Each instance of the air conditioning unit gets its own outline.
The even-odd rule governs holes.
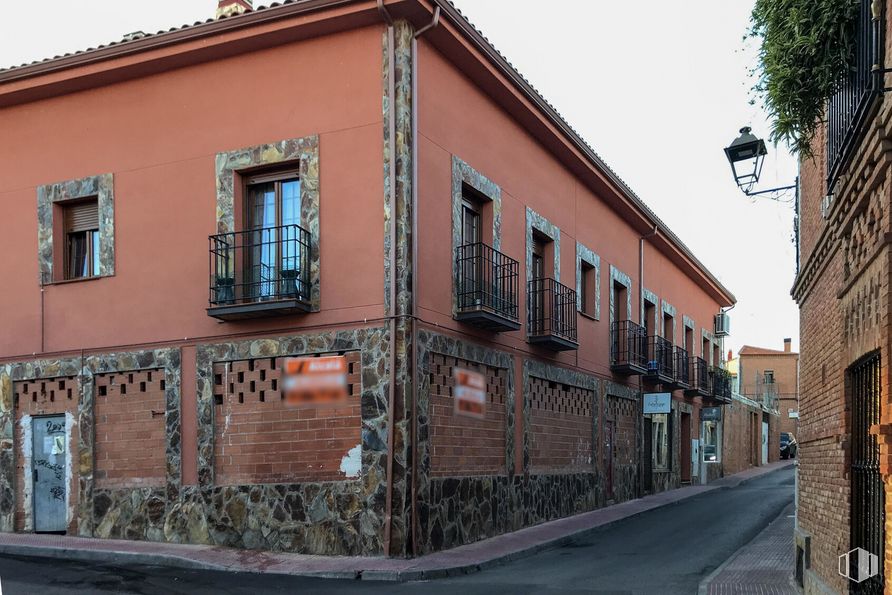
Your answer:
[[[714,321],[714,335],[717,337],[722,337],[730,335],[730,318],[728,314],[724,313],[720,313],[715,316]]]

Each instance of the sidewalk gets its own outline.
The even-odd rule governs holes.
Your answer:
[[[793,530],[795,509],[794,504],[790,504],[764,531],[736,553],[700,585],[700,595],[746,595],[750,594],[771,595],[798,595],[799,591],[793,584],[794,550]]]
[[[781,461],[723,478],[705,486],[689,486],[538,525],[471,544],[413,559],[374,557],[338,557],[266,552],[208,546],[84,538],[50,535],[0,533],[0,554],[59,558],[108,564],[149,564],[184,568],[256,573],[272,573],[314,577],[399,581],[439,578],[474,572],[560,545],[621,520],[711,491],[738,486],[751,480],[790,466],[794,461]]]

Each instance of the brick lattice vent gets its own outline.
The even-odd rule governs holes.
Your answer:
[[[586,389],[532,377],[529,381],[529,388],[531,431],[531,464],[533,473],[594,472],[593,431],[593,414],[594,392]]]
[[[622,466],[637,466],[638,462],[637,451],[637,430],[638,408],[637,401],[608,396],[607,401],[607,418],[615,423],[614,446],[614,464]]]
[[[95,385],[95,415],[96,419],[95,442],[96,487],[103,488],[159,487],[164,485],[166,474],[166,415],[165,376],[161,369],[128,372],[97,374],[94,379]]]
[[[432,352],[430,356],[429,380],[430,392],[430,418],[431,474],[437,476],[506,475],[506,402],[508,373],[507,369],[484,366],[468,361]],[[453,370],[457,367],[483,373],[486,379],[487,405],[484,420],[454,415],[454,391],[455,383]]]
[[[214,442],[215,482],[219,485],[240,485],[266,483],[291,483],[309,481],[341,480],[357,477],[360,471],[361,451],[361,354],[357,352],[342,353],[346,357],[348,366],[349,401],[345,404],[329,404],[297,408],[286,406],[280,387],[282,358],[263,358],[214,364]]]

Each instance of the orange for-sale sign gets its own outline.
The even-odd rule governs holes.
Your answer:
[[[345,356],[328,356],[324,357],[305,357],[289,358],[284,361],[283,374],[283,390],[286,404],[294,406],[327,403],[334,403],[348,399],[347,364]]]
[[[454,414],[482,419],[485,417],[486,403],[486,382],[483,374],[462,368],[453,368],[455,382],[454,399]]]

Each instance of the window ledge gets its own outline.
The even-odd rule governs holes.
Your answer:
[[[73,279],[56,280],[39,285],[43,287],[59,285],[68,285],[110,278],[114,277],[114,275],[101,275],[97,276],[84,277]]]
[[[600,319],[591,314],[589,314],[580,310],[577,312],[583,317],[589,320],[598,322],[599,320]]]

